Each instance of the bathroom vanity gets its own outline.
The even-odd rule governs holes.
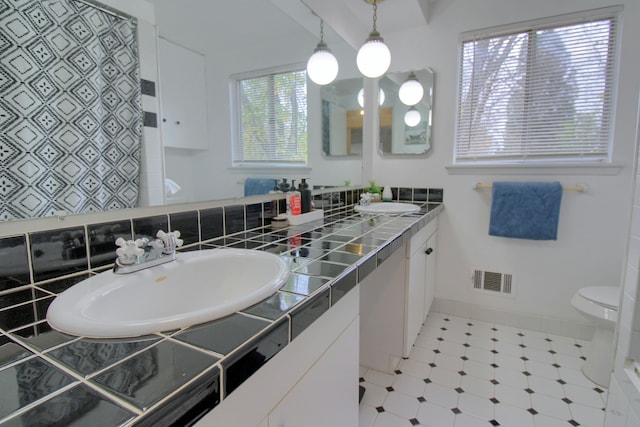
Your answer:
[[[127,339],[91,339],[63,334],[51,329],[42,316],[58,293],[108,266],[86,271],[64,270],[61,278],[47,277],[39,263],[31,274],[37,281],[3,297],[0,313],[0,425],[28,425],[57,422],[67,425],[187,425],[199,419],[198,425],[317,426],[358,424],[358,366],[364,364],[388,371],[409,350],[418,326],[429,307],[433,283],[426,253],[436,235],[437,216],[444,206],[438,202],[415,201],[421,211],[398,216],[366,215],[353,212],[353,202],[326,211],[324,219],[276,230],[264,224],[241,230],[226,230],[221,236],[188,243],[181,251],[217,248],[257,249],[279,255],[289,263],[291,273],[286,284],[271,297],[223,318],[200,325]],[[249,212],[257,206],[253,198],[239,209],[237,205],[224,206],[225,223],[232,224],[234,212]],[[216,211],[205,210],[179,214],[205,226]],[[52,232],[34,232],[26,236],[37,251]],[[370,342],[369,324],[385,324]],[[378,351],[384,356],[379,366],[365,359]],[[13,247],[19,249],[22,238],[10,237]],[[103,229],[104,225],[87,224],[84,230]],[[219,278],[207,277],[213,287]],[[260,207],[265,212],[271,201]],[[372,343],[386,344],[375,349]],[[90,269],[95,258],[89,258]]]

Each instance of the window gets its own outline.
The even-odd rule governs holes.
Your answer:
[[[609,160],[610,152],[613,79],[615,59],[616,8],[608,8],[590,14],[572,15],[550,21],[525,24],[525,29],[478,34],[467,34],[462,37],[455,149],[455,163],[489,163]]]
[[[234,166],[264,166],[273,165],[306,166],[308,161],[307,124],[307,102],[306,71],[301,69],[283,71],[263,72],[259,74],[238,76],[234,78],[234,95],[236,133],[233,142],[232,156]]]

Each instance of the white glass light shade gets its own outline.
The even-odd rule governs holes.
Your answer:
[[[404,120],[406,125],[410,127],[414,127],[418,125],[419,124],[421,120],[421,116],[420,112],[413,108],[411,108],[405,113]]]
[[[325,85],[334,81],[338,73],[339,67],[338,61],[332,53],[327,49],[321,49],[319,44],[319,48],[314,51],[307,63],[307,73],[310,79],[315,83],[319,85]]]
[[[357,96],[358,103],[360,107],[364,107],[364,89],[360,89]],[[379,91],[379,105],[383,105],[383,104],[385,100],[385,94],[382,88],[380,88]]]
[[[360,48],[357,55],[357,65],[360,72],[365,76],[371,78],[376,78],[382,76],[388,69],[390,65],[391,59],[390,51],[380,36],[374,37],[370,36]]]
[[[407,80],[400,86],[398,95],[402,103],[409,106],[418,104],[422,100],[424,93],[424,89],[420,82],[416,79],[411,77]]]

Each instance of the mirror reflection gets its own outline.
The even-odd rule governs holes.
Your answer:
[[[138,27],[127,36],[102,37],[89,43],[85,36],[96,33],[87,26],[101,22],[93,16],[82,18],[76,9],[98,2],[16,0],[8,8],[36,12],[9,25],[3,14],[0,29],[0,40],[10,43],[2,46],[0,72],[11,66],[23,73],[20,78],[33,94],[28,98],[16,94],[13,107],[0,103],[0,205],[5,205],[12,195],[21,194],[25,213],[39,216],[243,197],[246,178],[299,179],[306,176],[312,185],[358,185],[361,181],[362,162],[358,156],[343,162],[331,162],[322,153],[320,87],[308,80],[308,149],[306,166],[297,168],[267,167],[232,167],[231,143],[236,129],[232,123],[230,92],[231,76],[296,64],[303,69],[319,40],[319,19],[299,0],[244,0],[222,3],[205,0],[137,0],[134,5],[114,0],[101,0],[110,12],[120,13],[113,7],[121,7],[138,20]],[[137,61],[137,55],[106,55],[101,62],[126,66],[126,74],[132,78],[131,91],[139,94],[141,83],[152,83],[152,93],[142,97],[145,123],[142,129],[141,112],[121,107],[130,90],[102,97],[103,102],[116,100],[117,110],[102,118],[92,112],[81,114],[76,106],[101,91],[79,83],[97,81],[85,69],[99,60],[73,54],[78,49],[105,48],[112,44],[139,50],[139,76],[126,59]],[[16,161],[7,161],[13,153],[34,153],[38,161],[48,157],[67,161],[63,165],[43,172],[36,161],[23,163],[22,173],[40,179],[38,186],[22,191],[16,191]],[[353,49],[325,24],[324,38],[341,65],[338,80],[353,77],[348,65],[356,55]],[[24,26],[34,26],[34,35],[45,31],[61,12],[53,7],[68,10],[69,45],[57,36],[35,38],[33,44],[21,39]],[[78,211],[65,207],[34,209],[34,191],[55,193],[54,199],[67,199],[83,207]],[[27,142],[37,133],[44,133],[43,127],[53,129],[47,144],[35,148]],[[66,86],[62,87],[52,80],[60,62],[69,69]],[[18,44],[31,47],[27,61],[9,55]],[[135,135],[121,138],[121,127],[141,131],[143,141],[134,149]],[[24,114],[15,114],[15,105],[27,110],[39,123],[25,128]],[[134,204],[119,203],[102,191],[112,187],[116,196],[130,198]],[[96,174],[101,173],[108,163],[120,167],[116,174],[107,172],[98,184]],[[77,184],[66,175],[81,175],[84,194],[72,187]],[[84,154],[85,162],[74,161],[66,146]],[[137,190],[123,191],[125,181],[130,178],[137,183]],[[60,49],[65,55],[54,62],[51,55],[52,48]],[[64,119],[53,118],[51,109],[58,109],[68,116]],[[8,220],[28,217],[1,213],[0,219]],[[0,79],[0,86],[12,85],[13,80]],[[105,127],[98,133],[92,129],[97,123]],[[88,195],[102,203],[82,201]],[[138,166],[127,159],[141,156]],[[110,148],[101,152],[96,146],[103,143]],[[80,138],[82,147],[74,147],[76,137]],[[171,50],[180,49],[186,56],[177,55]],[[180,66],[172,68],[165,66],[168,61]],[[191,123],[198,123],[197,129],[192,133]],[[108,75],[111,69],[108,65],[102,75]],[[138,121],[138,127],[124,120]],[[187,58],[180,62],[172,60],[176,57]],[[114,140],[121,144],[113,149]]]
[[[364,110],[362,105],[362,98],[363,78],[357,78],[339,80],[321,88],[322,116],[322,151],[325,156],[362,156],[362,134]]]
[[[379,150],[383,155],[418,155],[427,153],[430,149],[432,144],[432,115],[434,76],[430,69],[413,71],[423,90],[423,96],[416,105],[407,105],[401,101],[398,95],[402,83],[406,81],[409,73],[392,73],[384,76],[380,81],[380,89],[385,93],[385,99],[380,108],[380,120],[381,132]]]
[[[98,7],[75,1],[47,2],[20,0],[3,8],[0,36],[0,172],[0,219],[6,220],[55,215],[60,212],[77,213],[136,207],[138,199],[142,126],[142,117],[136,19],[124,14],[116,14]]]

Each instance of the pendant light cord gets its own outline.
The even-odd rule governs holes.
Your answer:
[[[324,23],[322,18],[320,21],[320,41],[323,42],[324,36]]]
[[[374,1],[373,4],[373,30],[374,32],[377,31],[377,1]]]

